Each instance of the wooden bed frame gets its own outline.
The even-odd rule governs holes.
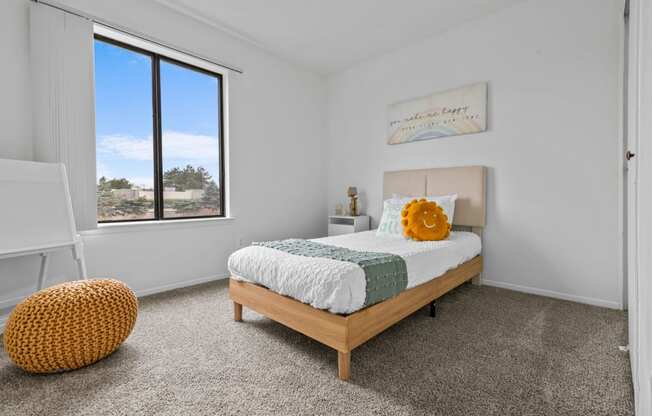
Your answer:
[[[348,380],[351,373],[351,351],[414,312],[429,304],[449,291],[470,280],[479,285],[483,264],[480,255],[440,276],[396,296],[348,315],[339,315],[318,309],[255,284],[231,279],[229,289],[230,297],[234,303],[234,320],[242,321],[242,310],[244,306],[337,350],[338,354],[338,374],[340,379]],[[443,168],[389,172],[384,173],[384,199],[396,194],[411,196],[458,194],[453,225],[467,228],[481,236],[485,218],[485,182],[486,168],[479,166]]]

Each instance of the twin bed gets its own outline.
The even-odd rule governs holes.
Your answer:
[[[409,240],[397,235],[378,235],[373,231],[310,240],[318,247],[334,247],[336,255],[317,257],[296,254],[294,247],[281,249],[267,245],[253,245],[237,251],[229,258],[229,267],[232,276],[229,289],[234,306],[234,319],[241,322],[243,305],[251,309],[337,350],[339,379],[346,380],[350,377],[350,359],[352,350],[402,319],[434,301],[445,293],[470,280],[478,284],[482,269],[481,236],[485,221],[485,167],[472,166],[388,172],[384,174],[383,189],[384,200],[396,195],[414,196],[457,194],[453,224],[454,230],[447,240],[420,242]],[[407,279],[399,293],[377,303],[369,304],[375,293],[370,290],[369,273],[358,264],[369,264],[369,255],[357,263],[341,260],[350,253],[387,254],[388,258],[371,258],[371,262],[386,263],[393,258],[406,265]],[[313,248],[310,242],[303,242],[309,249]]]

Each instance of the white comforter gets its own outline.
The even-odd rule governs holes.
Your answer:
[[[228,262],[229,270],[234,278],[258,283],[278,293],[292,297],[316,308],[329,310],[334,313],[351,313],[362,308],[366,294],[366,281],[362,268],[353,263],[321,258],[315,258],[289,254],[282,251],[260,246],[251,246],[240,249],[231,255]],[[408,288],[414,287],[437,277],[480,254],[481,248],[481,239],[471,232],[452,232],[449,239],[441,241],[419,242],[408,240],[401,236],[377,236],[374,230],[359,233],[316,239],[312,241],[356,250],[389,253],[401,256],[406,261],[408,276]]]

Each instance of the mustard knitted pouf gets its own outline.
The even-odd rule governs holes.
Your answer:
[[[117,349],[130,334],[136,321],[138,305],[135,295],[124,283],[111,279],[91,279],[64,283],[39,291],[18,304],[11,314],[5,328],[4,337],[4,346],[10,358],[20,367],[29,372],[38,373],[48,373],[76,369],[93,363],[107,356]]]

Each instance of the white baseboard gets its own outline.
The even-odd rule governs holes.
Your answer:
[[[15,306],[19,303],[24,299],[34,293],[33,291],[20,296],[13,298],[0,301],[0,310],[11,307]]]
[[[490,280],[483,278],[481,283],[484,285],[502,288],[527,293],[592,305],[614,309],[622,309],[622,305],[616,302],[568,294],[542,289],[518,285],[509,283]],[[228,273],[210,276],[191,280],[182,281],[170,284],[135,291],[137,297],[142,297],[181,288],[224,279],[229,277]],[[4,330],[4,326],[8,316],[0,316],[0,335]]]
[[[191,280],[187,280],[174,283],[135,291],[137,297],[142,297],[151,295],[172,290],[196,285],[213,281],[221,280],[229,277],[229,274],[220,274]]]
[[[617,302],[593,298],[574,295],[548,290],[509,283],[485,279],[482,279],[482,284],[484,285],[502,288],[520,292],[544,296],[559,299],[608,308],[623,310],[622,305]]]
[[[227,274],[221,274],[190,280],[181,281],[174,283],[135,291],[136,296],[140,298],[146,296],[181,288],[224,279],[230,276]],[[4,332],[5,323],[8,318],[8,315],[0,315],[0,335]],[[8,304],[15,301],[12,306],[20,302],[24,298],[17,298],[4,302]]]

